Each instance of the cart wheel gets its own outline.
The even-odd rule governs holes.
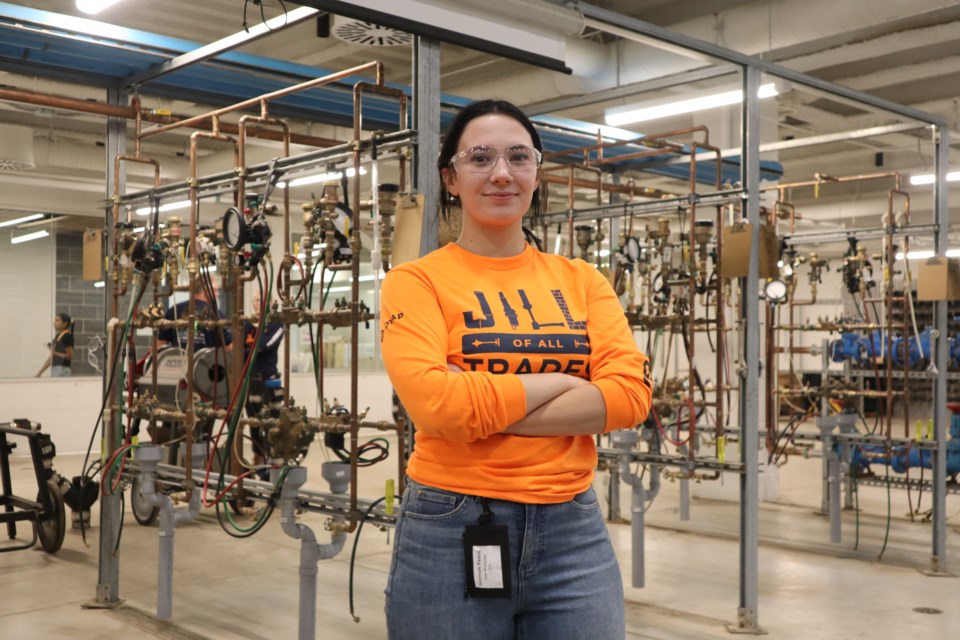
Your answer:
[[[137,523],[143,526],[150,526],[155,523],[159,513],[159,507],[149,504],[141,494],[141,484],[139,478],[135,477],[131,484],[131,497],[130,502],[132,512]]]
[[[51,480],[46,485],[53,507],[52,513],[41,513],[40,518],[35,524],[38,536],[43,549],[49,553],[56,553],[61,547],[65,536],[66,524],[65,508],[63,498],[56,483]],[[40,494],[37,501],[40,502]]]

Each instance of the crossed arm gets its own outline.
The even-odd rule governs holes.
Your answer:
[[[606,419],[605,402],[598,388],[582,378],[560,373],[518,374],[526,395],[526,416],[505,429],[502,433],[523,436],[550,436],[591,435],[603,432]],[[463,371],[459,366],[447,363],[451,372],[458,373]]]

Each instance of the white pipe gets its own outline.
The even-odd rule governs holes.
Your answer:
[[[155,445],[141,445],[137,450],[137,461],[140,466],[140,484],[141,494],[147,503],[160,509],[158,534],[159,540],[157,602],[157,619],[168,620],[172,615],[172,581],[175,529],[177,525],[194,520],[199,513],[201,505],[200,491],[192,491],[188,508],[184,510],[175,510],[172,501],[167,495],[156,493],[156,467],[163,455],[162,447]],[[200,470],[206,457],[206,443],[194,443],[193,460],[195,469]]]
[[[620,475],[624,482],[632,487],[631,506],[631,528],[632,550],[631,556],[632,584],[633,588],[643,588],[645,584],[645,576],[644,561],[645,557],[644,528],[645,505],[658,495],[661,485],[659,465],[650,465],[650,489],[645,489],[641,478],[630,469],[632,458],[630,454],[640,435],[636,430],[612,432],[611,444],[623,452],[619,458]]]
[[[299,488],[305,483],[307,474],[305,467],[292,467],[287,474],[281,492],[280,502],[281,516],[281,529],[290,537],[301,540],[300,555],[300,567],[299,640],[316,640],[316,586],[318,570],[317,565],[319,561],[333,558],[342,551],[347,537],[339,525],[346,521],[342,516],[333,516],[334,527],[331,542],[327,544],[317,544],[314,532],[307,526],[296,522],[295,510]]]

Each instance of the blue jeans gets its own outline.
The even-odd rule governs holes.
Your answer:
[[[621,640],[625,637],[624,600],[621,575],[595,492],[591,488],[567,503],[539,505],[488,499],[496,524],[508,526],[512,599],[466,598],[463,541],[464,526],[476,524],[483,510],[479,498],[433,488],[408,479],[398,518],[391,568],[386,590],[386,610],[388,637],[392,640],[509,640]]]

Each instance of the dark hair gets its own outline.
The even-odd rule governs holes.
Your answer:
[[[62,312],[57,314],[57,316],[67,327],[70,332],[72,332],[74,324],[70,315],[64,312]]]
[[[511,103],[503,100],[488,99],[471,103],[460,111],[448,127],[444,135],[437,166],[440,174],[439,211],[444,220],[448,219],[451,205],[459,205],[459,198],[449,195],[443,177],[443,170],[449,168],[451,160],[456,154],[464,130],[468,123],[479,117],[495,114],[511,117],[522,125],[530,135],[535,148],[542,153],[543,147],[541,140],[534,126],[527,116],[517,107]],[[541,180],[539,188],[534,192],[531,203],[531,226],[537,225],[546,209],[547,191],[545,183]]]

